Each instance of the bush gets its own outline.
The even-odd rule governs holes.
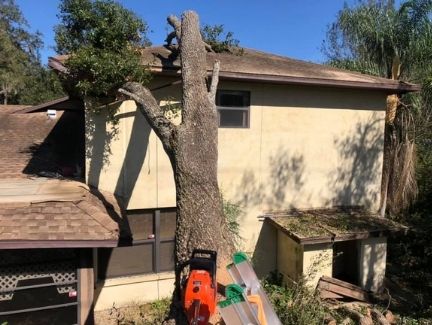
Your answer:
[[[239,217],[242,213],[241,207],[238,205],[231,202],[227,200],[222,197],[223,207],[223,211],[226,219],[228,230],[231,233],[234,244],[237,249],[240,249],[242,238],[240,235],[240,226],[238,222]]]
[[[326,319],[331,317],[336,318],[328,308],[321,302],[320,298],[305,285],[303,280],[289,287],[282,285],[282,279],[279,274],[273,273],[263,282],[263,286],[282,324],[293,325],[291,324],[305,325],[324,324]]]

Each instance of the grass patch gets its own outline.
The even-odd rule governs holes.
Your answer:
[[[168,314],[171,301],[171,298],[166,298],[145,304],[135,303],[131,303],[130,306],[118,308],[114,306],[107,312],[104,315],[100,314],[96,314],[96,325],[150,325],[161,324],[166,318]]]

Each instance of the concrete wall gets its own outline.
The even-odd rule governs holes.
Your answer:
[[[375,292],[382,291],[385,274],[386,266],[387,241],[385,237],[379,238],[369,238],[360,241],[360,262],[359,264],[360,268],[359,272],[360,278],[360,286],[365,289]]]
[[[256,217],[266,211],[292,208],[325,207],[336,205],[365,205],[374,210],[378,206],[382,163],[385,105],[385,94],[378,91],[365,91],[333,88],[221,82],[219,89],[249,90],[251,94],[250,129],[219,128],[219,182],[225,198],[241,205],[244,211],[240,221],[245,251],[253,252],[258,239],[262,223]],[[175,190],[171,166],[161,144],[142,116],[136,112],[134,102],[127,101],[119,105],[119,124],[114,129],[105,123],[104,117],[87,115],[87,179],[90,184],[125,197],[129,209],[166,207],[175,206]],[[161,100],[180,96],[180,85],[159,89],[155,94]],[[173,81],[165,78],[156,80],[152,87]]]
[[[96,283],[96,286],[94,304],[95,304],[95,311],[103,310],[112,308],[113,306],[118,307],[127,306],[136,303],[143,303],[153,301],[159,299],[166,298],[171,296],[174,288],[174,273],[161,273],[157,274],[152,274],[126,277],[110,279]]]

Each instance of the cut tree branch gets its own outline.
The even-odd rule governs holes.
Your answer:
[[[148,89],[141,84],[136,82],[128,82],[122,88],[117,91],[135,101],[139,109],[155,132],[159,137],[166,149],[172,150],[173,141],[175,136],[176,126],[167,118],[165,116],[154,97]]]
[[[181,35],[181,23],[179,19],[175,16],[171,15],[167,17],[167,20],[168,24],[172,26],[174,30],[169,34],[168,35],[165,41],[169,47],[171,45],[173,40],[175,39],[177,40],[177,44],[180,45]],[[204,44],[205,49],[209,52],[214,52],[214,51],[210,45],[204,41],[202,41]]]
[[[212,73],[210,89],[208,94],[210,102],[213,103],[215,103],[215,99],[219,80],[220,62],[219,60],[215,60],[213,67],[213,71]]]
[[[180,45],[181,35],[181,23],[179,19],[175,16],[173,15],[171,15],[167,17],[167,21],[169,25],[170,25],[173,27],[174,31],[169,34],[166,39],[167,45],[171,45],[173,39],[176,38],[178,44]]]

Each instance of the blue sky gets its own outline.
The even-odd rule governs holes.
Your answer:
[[[120,2],[126,7],[134,11],[148,23],[150,31],[149,37],[153,44],[162,44],[169,29],[165,18],[172,13],[179,15],[185,10],[192,9],[198,12],[202,24],[223,24],[226,30],[234,32],[234,37],[240,40],[242,46],[261,50],[300,59],[317,62],[323,62],[324,58],[321,52],[321,45],[326,33],[327,26],[333,22],[338,12],[344,5],[345,0],[151,0],[121,0]],[[59,22],[57,17],[59,0],[16,0],[33,31],[38,30],[43,34],[45,47],[41,53],[43,63],[47,63],[47,57],[56,54],[52,48],[55,45],[53,27]],[[356,0],[347,0],[349,4]]]

